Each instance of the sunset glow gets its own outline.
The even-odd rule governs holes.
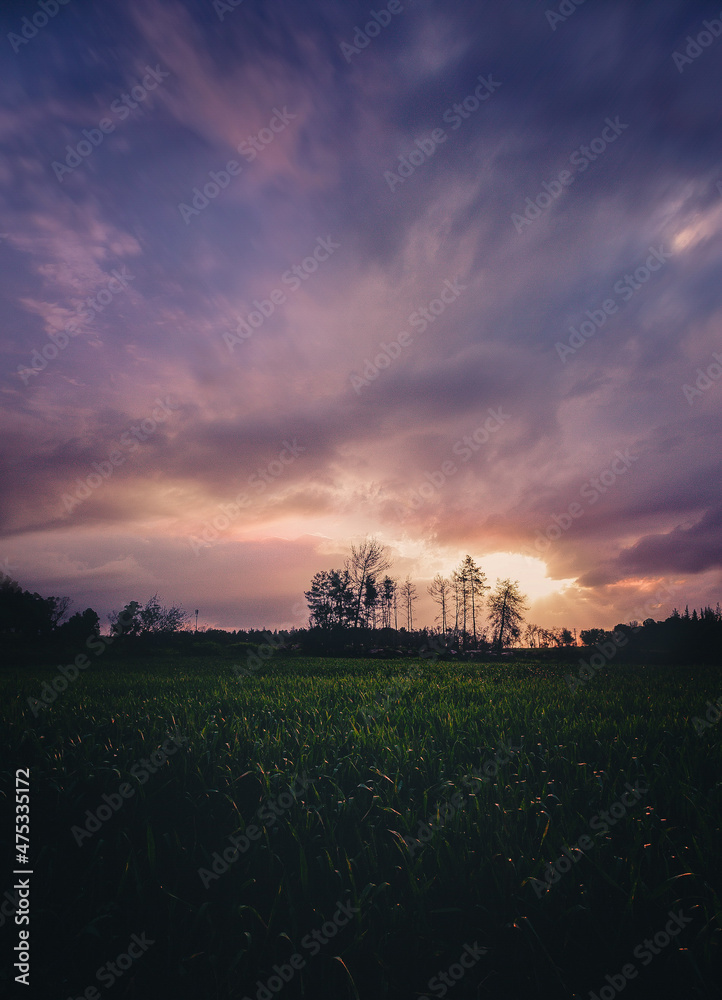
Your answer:
[[[71,2],[34,39],[5,52],[2,185],[4,495],[0,564],[28,590],[72,596],[75,607],[107,611],[154,594],[200,611],[199,623],[230,628],[306,623],[296,607],[315,572],[342,565],[352,543],[374,535],[390,548],[393,576],[417,582],[419,624],[435,621],[426,585],[470,552],[493,585],[497,577],[517,579],[530,604],[528,619],[545,626],[613,627],[653,600],[659,618],[681,603],[716,604],[722,578],[722,519],[719,493],[722,402],[720,247],[722,219],[717,77],[722,40],[680,72],[671,55],[703,14],[674,3],[639,6],[633,26],[627,4],[585,5],[553,27],[536,4],[522,18],[505,5],[409,3],[357,53],[347,48],[369,11],[362,4],[241,4],[222,16],[209,4],[142,0],[88,13]]]

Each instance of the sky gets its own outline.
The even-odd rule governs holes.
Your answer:
[[[317,571],[341,566],[352,545],[373,535],[390,548],[393,576],[417,582],[419,625],[435,620],[427,584],[471,553],[489,578],[516,578],[529,600],[528,621],[580,628],[668,616],[674,606],[717,604],[722,587],[722,343],[720,94],[722,27],[721,5],[672,0],[470,3],[434,0],[382,4],[264,0],[68,0],[4,4],[0,20],[0,295],[2,299],[0,567],[32,592],[71,596],[76,611],[91,606],[101,615],[152,595],[199,612],[199,625],[231,628],[303,626],[308,616],[302,596]]]

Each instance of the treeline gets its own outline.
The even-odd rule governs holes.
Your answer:
[[[408,577],[402,582],[386,574],[390,564],[386,548],[373,537],[352,548],[343,568],[317,572],[305,596],[309,609],[311,629],[336,631],[362,629],[414,633],[414,605],[418,598],[415,585]],[[448,578],[438,573],[427,590],[439,608],[436,623],[446,643],[460,650],[495,648],[498,653],[505,647],[520,642],[526,599],[520,592],[518,581],[498,580],[493,591],[487,582],[486,575],[468,554]],[[486,606],[486,624],[482,616]]]
[[[372,538],[353,548],[342,569],[317,572],[306,595],[309,609],[309,627],[280,630],[193,629],[190,614],[177,605],[164,606],[155,594],[143,604],[134,600],[107,615],[115,653],[131,647],[138,653],[183,653],[207,656],[241,656],[259,648],[313,655],[412,656],[452,659],[497,654],[515,645],[515,656],[571,661],[587,653],[578,646],[576,633],[566,628],[548,629],[524,622],[525,598],[515,580],[498,580],[492,590],[485,575],[468,554],[448,578],[437,575],[427,589],[439,609],[434,628],[414,628],[415,586],[408,578],[401,582],[388,574],[390,563],[384,547]],[[596,651],[608,660],[659,663],[719,661],[722,650],[722,611],[718,605],[673,612],[666,620],[620,623],[612,631],[599,628],[582,629],[578,637],[591,656]],[[0,572],[0,636],[5,652],[30,659],[81,648],[100,634],[100,619],[92,607],[70,615],[69,597],[45,597],[22,589],[18,583]]]
[[[69,597],[43,597],[25,590],[8,576],[0,573],[0,634],[8,641],[14,640],[17,644],[52,642],[62,644],[82,641],[100,633],[100,618],[91,607],[67,617],[72,601]],[[111,635],[122,636],[169,635],[185,628],[190,616],[178,606],[163,607],[155,594],[143,604],[132,600],[120,612],[114,611],[108,615]]]
[[[289,631],[200,629],[196,632],[191,623],[191,616],[178,605],[164,606],[155,594],[143,604],[131,600],[121,611],[112,611],[107,617],[111,642],[106,637],[106,658],[123,657],[132,649],[133,655],[173,655],[243,657],[272,641],[274,649],[300,648],[298,639]],[[0,572],[0,640],[5,663],[43,662],[81,653],[87,648],[97,651],[101,625],[98,614],[91,608],[69,615],[71,600],[67,597],[45,597],[23,589],[16,581]]]
[[[18,583],[0,572],[0,634],[7,640],[13,639],[21,643],[54,640],[62,642],[80,640],[99,632],[99,617],[91,608],[76,613],[63,622],[71,603],[69,597],[42,597],[38,594],[23,590]]]
[[[682,614],[676,607],[669,617],[659,621],[649,618],[641,622],[618,623],[613,630],[593,629],[581,630],[580,637],[585,646],[597,648],[609,643],[615,647],[615,659],[622,661],[629,659],[637,661],[642,660],[655,663],[696,662],[719,662],[722,651],[722,610],[718,602],[715,609],[709,606],[690,612],[688,606]]]

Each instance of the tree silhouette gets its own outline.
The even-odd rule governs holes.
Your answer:
[[[436,574],[431,585],[426,589],[429,594],[439,606],[440,610],[439,616],[437,616],[436,621],[440,621],[442,630],[445,634],[447,629],[447,611],[450,599],[453,589],[451,581],[440,574]]]
[[[406,610],[407,622],[407,628],[410,633],[413,629],[413,603],[418,599],[416,593],[416,588],[408,576],[403,583],[401,589],[401,594],[403,606]]]
[[[311,622],[317,627],[328,628],[336,626],[347,626],[353,623],[356,609],[356,604],[349,572],[345,569],[318,572],[313,578],[310,590],[304,593],[309,606]]]
[[[370,578],[375,578],[385,571],[390,565],[390,561],[387,556],[385,546],[373,538],[364,540],[358,547],[352,545],[351,555],[346,564],[355,598],[354,627],[358,627],[361,617],[366,585],[366,581]]]
[[[142,635],[168,633],[178,631],[187,623],[189,616],[180,606],[174,605],[167,607],[161,606],[156,593],[143,606],[136,601],[130,601],[121,612],[112,611],[107,615],[111,626],[111,633],[127,635]]]
[[[459,573],[464,582],[464,594],[468,596],[471,612],[473,636],[476,642],[477,636],[477,610],[484,598],[484,591],[491,589],[486,582],[486,576],[470,555],[466,554],[460,566]],[[463,617],[466,624],[466,611]]]
[[[49,597],[45,599],[36,593],[31,593],[22,589],[19,584],[8,576],[0,573],[0,633],[7,633],[26,638],[47,638],[55,631],[71,603],[70,598]]]
[[[55,634],[60,639],[80,643],[86,640],[93,634],[99,635],[99,617],[93,609],[89,608],[82,612],[77,612],[57,628]]]
[[[608,636],[606,630],[599,628],[593,628],[589,629],[580,630],[580,637],[584,645],[589,646],[593,646],[599,642],[602,642]]]
[[[495,591],[487,599],[489,611],[489,619],[493,628],[494,640],[497,651],[501,652],[504,645],[508,645],[518,640],[521,634],[521,625],[523,621],[523,610],[527,608],[526,597],[520,593],[518,581],[504,580],[497,580]]]
[[[364,607],[365,621],[366,625],[376,629],[376,610],[378,602],[379,593],[374,576],[370,575],[366,579],[364,587]]]
[[[382,582],[381,593],[382,627],[391,628],[392,611],[396,609],[397,591],[397,582],[389,576],[385,576]]]

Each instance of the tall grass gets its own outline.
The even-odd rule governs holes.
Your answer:
[[[640,667],[603,671],[573,697],[554,664],[413,664],[413,674],[403,662],[288,659],[277,656],[255,675],[238,680],[226,662],[99,662],[35,719],[26,704],[53,670],[5,671],[1,680],[2,787],[10,787],[16,766],[32,770],[33,972],[45,996],[78,997],[95,979],[96,968],[124,951],[132,933],[144,931],[157,943],[112,986],[115,997],[250,998],[301,946],[304,937],[331,919],[339,901],[350,900],[359,913],[284,986],[281,997],[408,998],[429,994],[428,980],[457,960],[464,944],[478,942],[490,950],[450,991],[452,998],[586,997],[633,958],[633,948],[665,927],[670,909],[682,910],[694,920],[629,986],[624,996],[715,997],[720,950],[722,724],[697,736],[690,719],[720,694],[719,670]],[[126,781],[135,794],[80,847],[70,832]],[[262,827],[260,838],[206,888],[199,875],[250,823]],[[590,831],[590,821],[638,781],[650,789],[607,832]],[[547,866],[587,833],[594,845],[546,891],[538,889]],[[141,785],[132,768],[159,748],[171,732],[189,740]],[[310,783],[273,822],[258,815],[302,774]],[[503,742],[518,749],[501,760],[493,780],[477,778]],[[439,826],[422,848],[408,848],[423,823]],[[456,792],[462,806],[440,812]]]

